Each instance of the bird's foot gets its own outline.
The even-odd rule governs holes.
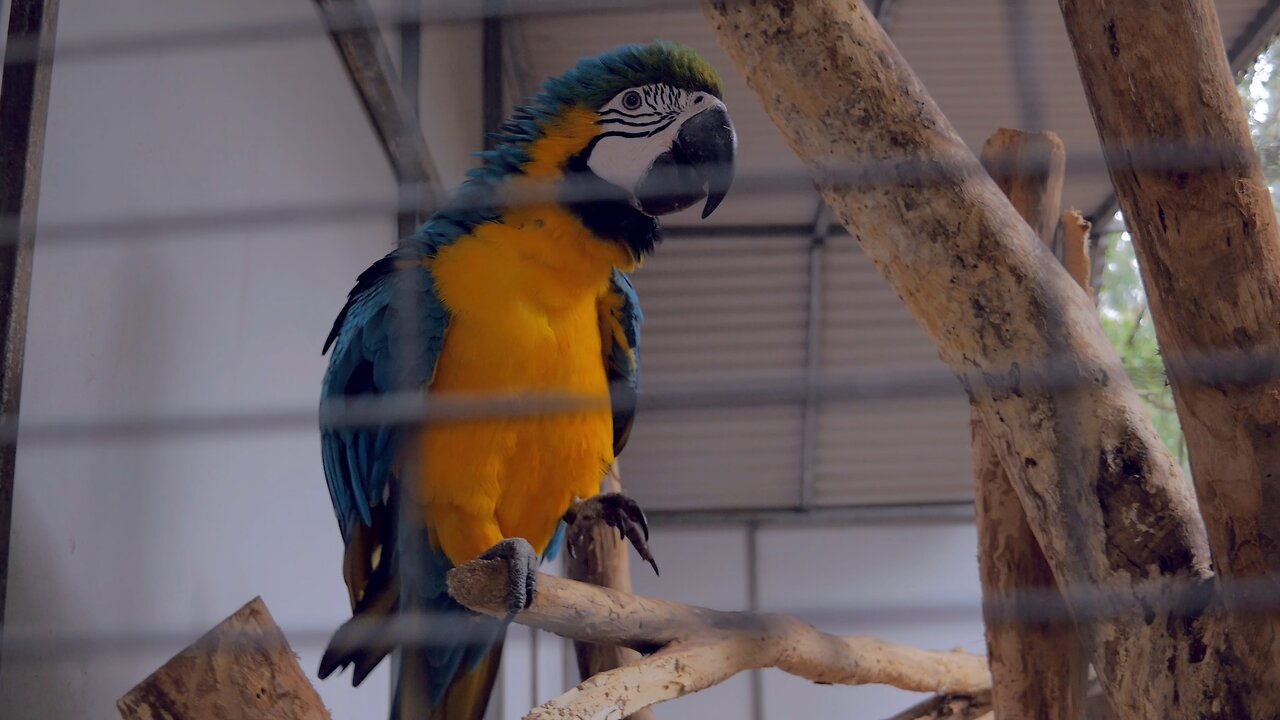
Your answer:
[[[633,499],[620,493],[604,493],[579,502],[566,512],[563,519],[568,525],[566,541],[568,554],[573,558],[586,547],[592,529],[597,523],[602,522],[618,530],[620,540],[629,540],[643,560],[649,563],[657,574],[661,574],[647,543],[649,536],[649,528],[645,514]]]
[[[522,538],[508,538],[500,542],[479,556],[479,559],[487,560],[500,559],[505,561],[508,567],[507,610],[513,615],[525,610],[532,605],[536,592],[536,570],[539,564],[539,558],[529,542]]]

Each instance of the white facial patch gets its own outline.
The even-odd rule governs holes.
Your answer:
[[[621,92],[599,109],[601,136],[592,149],[587,165],[599,177],[634,194],[639,183],[646,175],[656,158],[670,149],[679,131],[686,120],[704,110],[722,104],[716,97],[704,92],[690,92],[659,84],[638,87]]]

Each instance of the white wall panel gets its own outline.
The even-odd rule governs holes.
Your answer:
[[[319,348],[357,273],[387,249],[395,234],[390,216],[263,225],[236,224],[237,212],[288,205],[392,201],[392,177],[347,78],[309,3],[63,0],[59,20],[59,42],[81,43],[107,36],[229,26],[291,18],[317,23],[314,34],[271,42],[60,60],[54,69],[41,200],[41,229],[91,219],[223,212],[226,226],[196,233],[165,231],[140,239],[37,240],[22,407],[24,422],[314,408],[324,364]],[[327,635],[349,615],[340,569],[341,546],[320,467],[317,431],[309,425],[277,431],[71,444],[22,443],[19,447],[6,626],[14,637],[95,639],[51,656],[9,651],[0,678],[0,714],[12,718],[114,718],[114,699],[217,621],[259,593],[287,632],[312,678]],[[479,35],[463,25],[434,31],[423,85],[447,102],[428,103],[426,130],[443,169],[457,177],[478,137],[478,95],[461,87],[478,78],[478,62],[461,63],[467,71],[448,70],[443,60],[479,57]],[[387,675],[384,667],[354,692],[346,675],[316,684],[336,717],[378,717],[386,711]]]

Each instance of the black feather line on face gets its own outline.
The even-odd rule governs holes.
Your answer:
[[[657,220],[633,207],[629,193],[599,177],[588,166],[587,161],[594,143],[570,160],[566,168],[566,179],[562,191],[562,204],[576,216],[584,226],[600,239],[619,243],[627,247],[633,259],[638,260],[651,253],[662,240],[661,228]],[[577,198],[593,198],[581,201]]]

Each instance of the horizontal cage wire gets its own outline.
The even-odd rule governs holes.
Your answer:
[[[1050,359],[1038,363],[1014,362],[1008,366],[957,376],[943,368],[840,372],[812,382],[800,376],[778,380],[646,386],[637,403],[642,412],[716,408],[741,408],[809,403],[822,404],[877,403],[914,398],[952,397],[966,384],[984,382],[995,392],[1046,393],[1103,386],[1112,381],[1107,367],[1083,367],[1075,362]],[[323,402],[318,415],[320,428],[355,428],[388,425],[415,426],[507,417],[516,418],[570,414],[612,406],[605,398],[563,393],[522,393],[451,395],[433,397],[430,393],[405,392]],[[28,422],[0,416],[0,442],[46,443],[108,441],[150,436],[163,437],[206,434],[311,429],[317,426],[317,412],[306,408],[164,416]],[[1234,352],[1175,356],[1185,378],[1207,386],[1227,384],[1256,385],[1273,376],[1280,359],[1280,351],[1268,353]],[[1163,368],[1141,366],[1126,369],[1130,378],[1163,379]]]
[[[1140,594],[1099,588],[1059,590],[1020,590],[1005,598],[983,600],[976,609],[972,603],[939,601],[843,608],[779,607],[767,611],[794,615],[819,626],[879,625],[912,622],[930,623],[942,620],[969,619],[979,610],[1005,622],[1032,626],[1069,619],[1078,622],[1102,621],[1124,616],[1141,616],[1150,612],[1153,604],[1167,603],[1171,595],[1175,597],[1173,619],[1193,620],[1210,610],[1212,592],[1204,581],[1185,581],[1174,584],[1155,584]],[[198,637],[205,628],[183,628],[171,631],[52,635],[42,632],[26,632],[21,627],[6,630],[3,646],[5,657],[29,661],[87,654],[137,653],[173,647]],[[445,627],[430,621],[434,618],[457,619],[455,615],[418,612],[396,617],[394,635],[409,644],[446,646],[477,639],[483,631],[454,622]],[[1242,599],[1232,612],[1264,616],[1280,609],[1280,599],[1271,593],[1276,577],[1225,582],[1224,591]],[[334,634],[331,626],[293,626],[284,628],[289,642],[302,646],[323,645]],[[246,635],[245,640],[257,640],[258,634]],[[225,649],[229,654],[236,651],[234,644]]]
[[[184,241],[183,234],[196,242],[202,234],[225,230],[254,229],[264,230],[286,225],[348,223],[406,213],[429,216],[443,205],[419,199],[425,186],[410,184],[402,186],[402,203],[355,198],[339,202],[182,213],[168,216],[107,217],[42,224],[39,237],[42,243],[118,241],[133,242]],[[813,168],[811,173],[786,170],[756,171],[734,178],[734,195],[767,196],[798,188],[810,189],[814,178],[850,187],[873,187],[916,186],[952,177],[958,166],[966,173],[987,172],[976,164],[953,166],[936,158],[871,158],[853,159]],[[1227,150],[1199,143],[1185,147],[1169,144],[1105,161],[1102,156],[1068,159],[1067,176],[1105,177],[1108,173],[1130,170],[1176,170],[1219,169],[1243,164],[1244,159],[1231,156]],[[505,191],[500,202],[512,207],[559,201],[588,201],[604,199],[596,187],[575,186],[576,175],[568,173],[563,183],[526,179],[517,187]],[[681,225],[665,228],[668,236],[691,239],[730,236],[798,237],[807,240],[812,233],[812,225],[712,225],[705,227]],[[0,244],[14,244],[19,221],[13,217],[0,218]],[[481,208],[481,203],[451,198],[449,208],[460,211]],[[1019,165],[1020,170],[1034,170],[1034,165]],[[656,188],[669,187],[658,181]],[[999,160],[992,169],[1000,170]]]

